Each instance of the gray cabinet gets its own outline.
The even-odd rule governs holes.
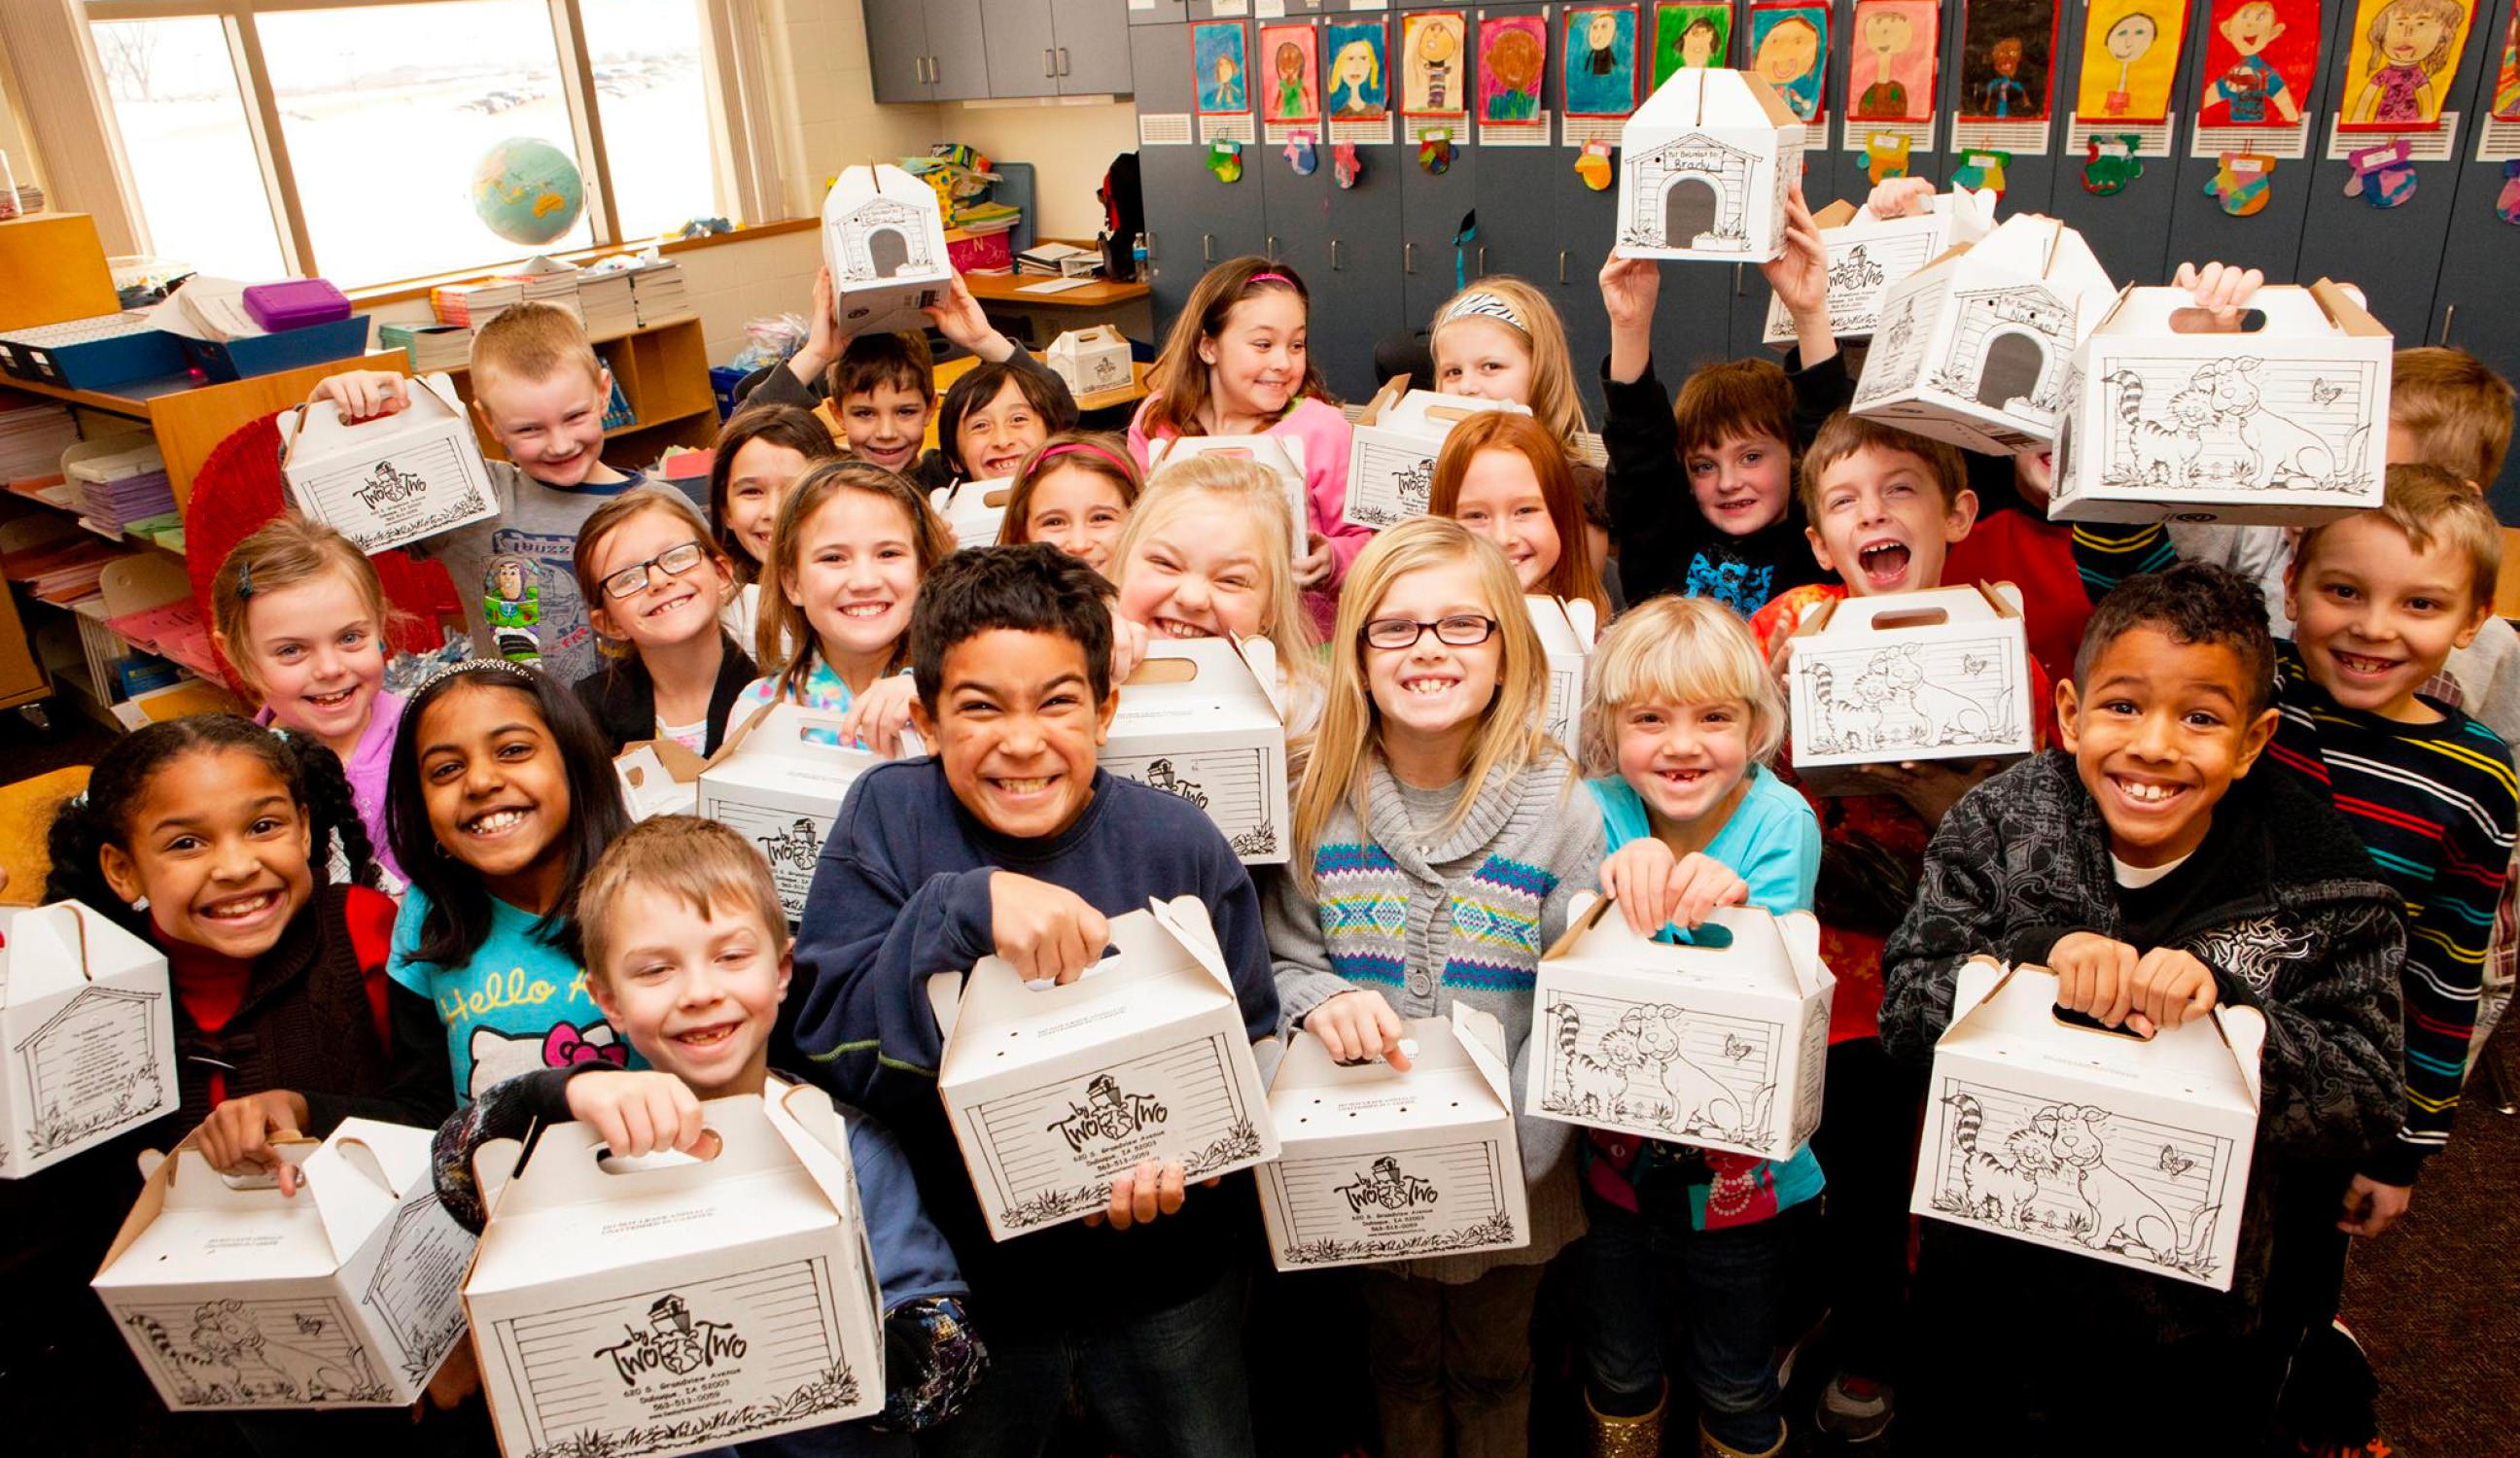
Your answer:
[[[989,95],[999,98],[1042,97],[1058,95],[1058,83],[1052,9],[1041,0],[980,0]]]
[[[927,33],[932,101],[982,100],[990,96],[987,54],[981,22],[981,0],[923,0]]]
[[[2520,378],[2520,310],[2511,305],[2511,281],[2520,269],[2520,228],[2503,222],[2495,208],[2505,182],[2502,161],[2475,161],[2474,130],[2491,114],[2498,46],[2488,46],[2485,39],[2507,34],[2512,0],[2480,6],[2470,50],[2485,48],[2490,55],[2472,93],[2451,92],[2462,112],[2461,148],[2444,252],[2428,328],[2412,320],[2382,320],[2395,328],[2400,347],[2442,342],[2470,351],[2506,378]],[[2498,519],[2520,522],[2520,451],[2508,455],[2499,481],[2484,483]],[[2425,170],[2421,187],[2452,191],[2448,165]]]
[[[1051,0],[1058,94],[1067,96],[1133,93],[1133,77],[1127,32],[1129,19],[1122,0]]]
[[[875,97],[882,104],[1123,93],[1131,91],[1127,0],[863,0]],[[1177,18],[1182,0],[1168,0]]]
[[[922,103],[934,100],[929,78],[924,0],[863,0],[873,90],[876,101],[889,104]]]

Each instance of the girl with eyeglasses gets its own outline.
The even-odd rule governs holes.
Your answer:
[[[1604,836],[1573,767],[1539,724],[1548,693],[1545,659],[1513,571],[1499,549],[1459,522],[1430,515],[1384,530],[1354,562],[1332,635],[1328,697],[1293,808],[1293,844],[1306,849],[1270,887],[1263,906],[1285,1026],[1320,1038],[1334,1060],[1408,1066],[1406,1019],[1445,1017],[1459,1000],[1498,1018],[1518,1088],[1532,1055],[1533,991],[1539,955],[1563,930],[1572,894],[1594,887]],[[1385,1453],[1521,1452],[1527,1430],[1531,1362],[1528,1330],[1544,1265],[1583,1229],[1570,1125],[1516,1118],[1529,1212],[1529,1243],[1511,1250],[1420,1259],[1365,1268],[1369,1358]]]
[[[631,741],[671,738],[702,756],[716,751],[742,691],[757,673],[754,662],[720,624],[720,613],[739,590],[734,565],[694,506],[677,491],[640,486],[609,500],[591,514],[579,532],[572,564],[604,662],[573,685],[615,755]]]

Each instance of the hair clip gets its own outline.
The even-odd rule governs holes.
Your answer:
[[[1461,295],[1443,312],[1435,327],[1466,317],[1481,317],[1499,320],[1528,337],[1531,330],[1518,312],[1505,298],[1486,290],[1474,290]]]
[[[239,562],[236,591],[240,600],[249,599],[254,591],[251,578],[251,561],[248,559]]]

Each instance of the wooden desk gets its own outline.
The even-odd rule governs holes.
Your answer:
[[[1050,293],[1026,293],[1024,287],[1054,281],[1046,276],[1016,275],[964,275],[964,280],[975,298],[983,302],[1029,308],[1058,309],[1109,309],[1151,297],[1151,287],[1138,283],[1115,283],[1098,278],[1077,287]]]
[[[935,367],[933,374],[935,389],[940,400],[953,383],[980,363],[976,356],[968,356]],[[1130,396],[1126,402],[1107,402],[1096,408],[1108,409],[1121,403],[1133,405],[1148,395],[1147,378],[1149,367],[1147,363],[1132,361],[1133,377]],[[835,440],[846,440],[832,401],[827,400],[816,407],[814,413],[832,432]],[[937,445],[937,418],[932,412],[926,427],[922,449],[934,449]],[[1033,357],[1042,358],[1037,350]]]

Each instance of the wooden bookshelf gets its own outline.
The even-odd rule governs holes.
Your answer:
[[[619,386],[633,413],[635,423],[607,431],[607,463],[629,469],[652,464],[669,446],[707,447],[714,441],[720,420],[709,379],[704,329],[697,317],[594,338],[590,341]],[[484,455],[502,460],[503,451],[475,413],[473,424]],[[470,370],[448,372],[460,397],[469,404],[472,399]]]

